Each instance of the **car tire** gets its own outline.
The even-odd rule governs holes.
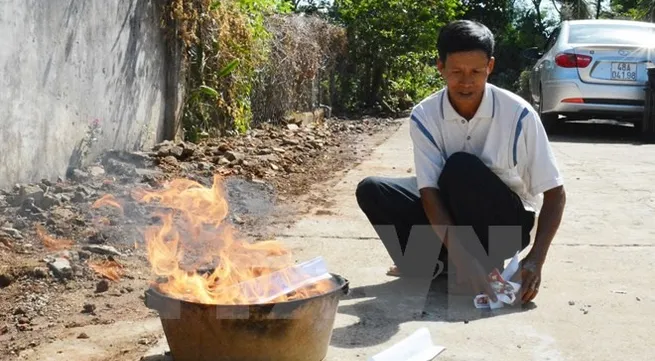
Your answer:
[[[559,115],[556,113],[543,113],[542,104],[543,106],[543,95],[541,87],[540,86],[539,101],[537,105],[537,110],[541,120],[543,126],[546,132],[550,134],[554,133],[558,130],[559,122]]]

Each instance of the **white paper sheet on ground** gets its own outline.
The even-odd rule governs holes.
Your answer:
[[[474,298],[474,304],[476,308],[486,308],[495,309],[502,308],[506,304],[513,304],[516,296],[520,289],[520,284],[515,282],[509,281],[515,274],[519,268],[519,252],[517,252],[510,261],[506,267],[501,274],[502,278],[507,281],[513,288],[513,293],[511,296],[503,294],[496,294],[497,299],[496,303],[490,300],[487,305],[479,305],[477,301],[480,297],[484,297],[487,295],[479,295]]]
[[[368,361],[431,361],[446,349],[442,346],[438,346],[434,344],[429,330],[425,327],[416,331],[406,338],[400,341],[389,348],[369,358]]]

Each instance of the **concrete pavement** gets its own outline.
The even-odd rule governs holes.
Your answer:
[[[622,143],[590,143],[553,141],[553,146],[566,180],[568,202],[563,224],[551,248],[543,276],[541,291],[532,308],[516,310],[504,309],[491,313],[474,309],[471,300],[445,296],[445,285],[428,291],[427,285],[415,285],[409,289],[407,283],[385,275],[391,261],[365,217],[358,208],[354,196],[355,186],[367,175],[407,176],[412,163],[412,151],[406,121],[400,129],[376,149],[368,159],[353,169],[329,191],[330,211],[302,219],[278,238],[291,245],[299,261],[322,255],[333,271],[350,280],[352,292],[341,302],[327,361],[364,360],[424,326],[430,329],[435,343],[447,348],[436,360],[613,360],[617,358],[629,360],[650,360],[654,352],[650,334],[655,314],[654,227],[650,222],[655,216],[655,200],[652,183],[655,178],[655,147]]]
[[[650,330],[654,320],[655,254],[653,235],[655,228],[650,222],[655,216],[655,198],[650,184],[655,177],[655,147],[629,144],[597,144],[553,141],[553,146],[566,180],[568,202],[563,224],[552,246],[544,272],[541,290],[533,309],[516,311],[504,309],[491,314],[473,309],[471,304],[447,296],[436,287],[424,301],[428,290],[420,285],[408,296],[406,283],[384,274],[391,262],[373,230],[357,206],[354,193],[357,183],[367,175],[405,176],[412,165],[412,150],[406,122],[390,139],[375,150],[371,157],[350,172],[331,191],[334,207],[332,215],[307,217],[286,233],[284,240],[293,246],[300,259],[323,255],[333,271],[351,280],[353,293],[341,303],[328,361],[364,359],[386,348],[425,325],[431,330],[435,342],[448,348],[437,359],[444,360],[613,360],[617,357],[633,360],[652,359],[653,351]]]

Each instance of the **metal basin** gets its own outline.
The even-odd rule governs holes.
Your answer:
[[[145,292],[145,303],[148,308],[158,311],[171,354],[175,361],[322,361],[326,356],[340,298],[349,292],[349,281],[338,275],[332,274],[336,285],[332,291],[308,298],[279,303],[244,305],[208,305],[183,301],[166,296],[152,288]]]

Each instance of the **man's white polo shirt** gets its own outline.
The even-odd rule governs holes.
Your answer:
[[[543,192],[563,184],[563,178],[559,170],[546,133],[537,113],[529,103],[517,95],[488,83],[481,104],[476,114],[471,120],[467,121],[455,111],[448,98],[446,87],[417,104],[412,111],[410,133],[414,148],[414,158],[418,185],[419,189],[426,187],[438,188],[437,182],[446,161],[450,155],[461,151],[477,155],[512,190],[523,200],[525,208],[538,213],[541,207]]]

